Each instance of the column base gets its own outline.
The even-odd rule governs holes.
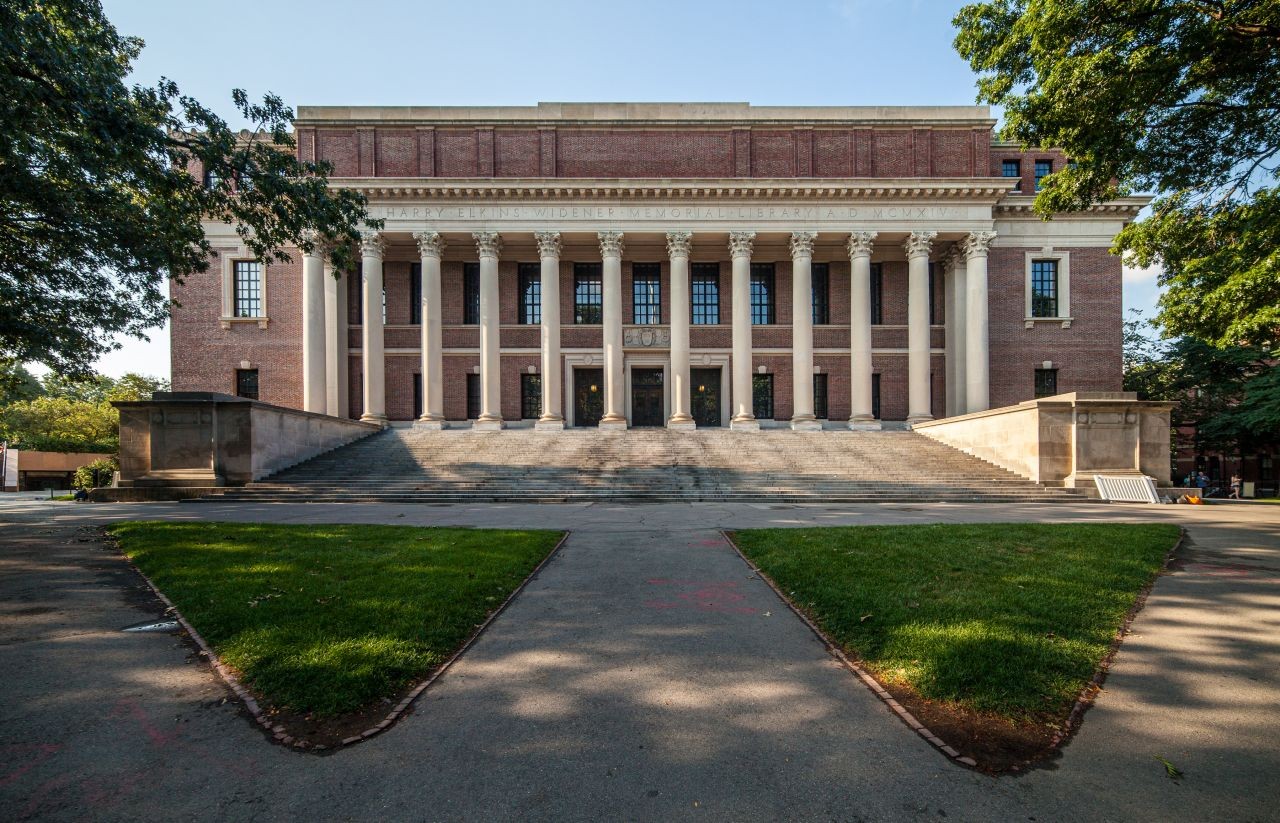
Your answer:
[[[499,431],[505,428],[505,422],[500,418],[483,419],[485,418],[477,419],[473,424],[472,429],[476,431]]]
[[[691,417],[677,418],[673,416],[667,423],[666,426],[669,430],[684,431],[694,431],[697,427],[696,423]]]
[[[373,423],[384,427],[388,426],[388,418],[384,415],[375,415],[367,413],[363,413],[359,419],[362,422]]]
[[[881,422],[870,415],[860,415],[851,418],[848,423],[848,429],[855,431],[878,431],[882,429]]]
[[[628,424],[625,418],[612,419],[604,418],[599,421],[598,425],[598,429],[602,431],[624,431],[628,429]]]
[[[908,427],[918,423],[930,422],[935,419],[933,416],[928,414],[915,414],[913,415],[909,415],[906,421]]]
[[[730,429],[736,431],[747,431],[756,432],[760,431],[760,423],[755,417],[749,417],[751,418],[733,419],[730,422]]]
[[[440,417],[427,417],[423,416],[414,421],[413,428],[418,429],[434,431],[438,431],[448,428],[448,424],[446,420]]]
[[[797,417],[792,419],[790,426],[793,431],[822,431],[822,422],[813,417]]]
[[[565,430],[565,423],[564,418],[540,418],[535,422],[534,427],[535,431],[558,432]]]

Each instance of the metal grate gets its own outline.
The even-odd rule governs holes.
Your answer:
[[[1109,502],[1158,503],[1160,500],[1154,480],[1146,476],[1125,476],[1095,475],[1095,483],[1101,498]]]

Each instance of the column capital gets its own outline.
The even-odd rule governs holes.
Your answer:
[[[686,231],[674,231],[666,233],[667,247],[669,257],[687,257],[690,255],[692,246],[692,232]]]
[[[750,257],[753,249],[753,243],[756,233],[752,231],[736,231],[729,234],[729,248],[731,253],[731,257]]]
[[[928,257],[934,240],[937,235],[937,231],[925,231],[921,232],[912,232],[904,242],[904,249],[908,258],[921,257]]]
[[[308,227],[300,232],[300,238],[304,247],[301,249],[304,256],[319,257],[325,255],[325,245],[322,237],[318,231]],[[304,246],[310,246],[309,250]]]
[[[414,237],[417,242],[420,256],[441,258],[446,247],[446,241],[440,233],[432,231],[414,232]]]
[[[380,232],[374,231],[361,231],[361,252],[363,257],[373,257],[381,260],[385,251],[385,242]]]
[[[475,232],[472,235],[476,243],[478,253],[481,258],[488,257],[496,259],[499,257],[501,249],[501,239],[499,233],[495,232]]]
[[[812,255],[814,242],[817,236],[817,232],[811,231],[799,231],[791,233],[790,244],[790,250],[793,258],[804,256],[811,257]]]
[[[560,232],[535,232],[534,235],[538,248],[540,258],[560,258],[562,248]]]
[[[963,241],[953,244],[943,255],[941,261],[942,267],[944,271],[948,270],[954,272],[962,261],[964,256],[962,248]]]
[[[997,235],[994,231],[970,232],[959,244],[966,259],[987,256],[990,245]]]
[[[877,232],[869,231],[851,232],[847,245],[848,252],[851,258],[862,256],[871,256],[873,243],[878,235]]]
[[[623,241],[624,233],[616,231],[602,231],[597,233],[602,257],[621,257],[623,252]]]

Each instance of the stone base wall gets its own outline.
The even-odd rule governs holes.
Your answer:
[[[997,409],[918,424],[912,428],[919,433],[1000,466],[1041,484],[1093,489],[1095,474],[1141,474],[1154,478],[1158,485],[1167,486],[1170,480],[1170,403],[1138,401],[1134,392],[1083,392],[1051,396]]]
[[[150,401],[116,403],[121,418],[120,487],[196,487],[243,485],[381,430],[377,425],[295,410],[222,394],[193,392],[157,392]]]

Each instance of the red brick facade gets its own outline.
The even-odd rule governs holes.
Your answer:
[[[645,123],[329,123],[320,119],[297,127],[300,157],[329,162],[336,178],[458,179],[764,179],[786,181],[959,178],[993,185],[1007,159],[1019,160],[1021,192],[1033,192],[1035,160],[1050,160],[1057,171],[1067,160],[1059,151],[1027,153],[992,141],[991,124],[773,122]],[[1013,404],[1033,396],[1035,370],[1048,361],[1057,372],[1058,391],[1121,389],[1121,265],[1103,240],[1091,246],[1068,241],[1070,257],[1070,322],[1026,322],[1028,252],[1039,253],[1053,242],[1023,244],[1001,235],[988,256],[991,407]],[[265,321],[225,321],[222,257],[207,272],[173,286],[172,369],[174,390],[234,391],[236,368],[258,369],[261,400],[288,406],[302,406],[301,260],[265,269]],[[881,276],[880,323],[872,328],[873,370],[879,377],[881,418],[900,421],[908,415],[907,266],[898,236],[884,235],[872,252]],[[413,419],[415,374],[421,373],[420,327],[410,322],[410,274],[418,253],[407,235],[389,242],[384,263],[386,302],[386,413],[391,420]],[[829,265],[829,324],[814,325],[814,367],[827,376],[829,419],[847,419],[850,414],[850,261],[841,244],[845,235],[824,235],[813,261]],[[464,324],[463,265],[479,258],[462,234],[451,239],[442,266],[444,416],[454,421],[466,418],[466,376],[480,366],[478,326]],[[518,264],[539,262],[528,232],[514,236],[499,261],[503,417],[520,420],[520,375],[541,369],[539,329],[519,323]],[[787,421],[792,415],[792,263],[785,245],[775,238],[755,249],[753,263],[774,263],[775,325],[753,327],[753,367],[774,375],[774,419]],[[601,327],[574,325],[574,262],[600,263],[599,249],[585,235],[566,241],[560,264],[561,346],[567,356],[601,348]],[[731,264],[722,240],[716,249],[695,240],[693,262],[719,262],[720,324],[690,327],[695,369],[703,353],[728,356],[731,345]],[[632,245],[629,233],[622,271],[623,323],[633,321],[632,263],[660,265],[662,324],[670,323],[670,266],[660,233]],[[947,408],[946,387],[944,280],[940,262],[933,273],[931,412],[940,418]],[[353,417],[363,412],[359,277],[347,277],[348,410]],[[936,262],[958,241],[959,236],[940,237],[931,256]],[[1013,194],[1003,202],[1030,199]]]

